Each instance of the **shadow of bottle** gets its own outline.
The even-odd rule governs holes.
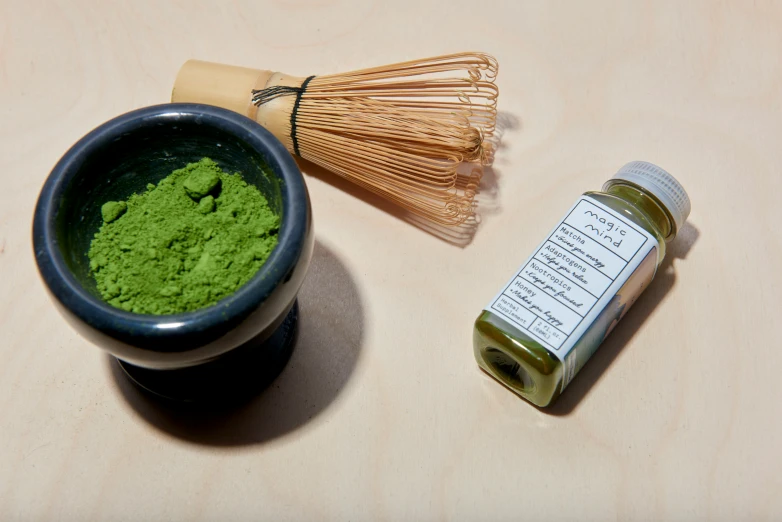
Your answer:
[[[177,438],[196,444],[215,446],[237,446],[259,444],[285,435],[304,426],[312,419],[326,411],[347,385],[359,359],[364,335],[364,312],[358,289],[348,270],[335,254],[321,243],[316,241],[309,272],[299,294],[300,319],[298,337],[289,363],[279,376],[255,398],[243,404],[224,408],[203,408],[163,402],[139,390],[124,374],[113,357],[106,358],[115,385],[123,399],[138,416],[159,430]]]
[[[624,347],[630,343],[633,337],[653,311],[665,298],[676,282],[674,260],[684,260],[701,233],[696,227],[687,221],[679,232],[675,240],[669,244],[665,259],[659,268],[656,277],[590,359],[553,405],[539,410],[544,413],[556,416],[565,416],[571,414],[611,365]]]

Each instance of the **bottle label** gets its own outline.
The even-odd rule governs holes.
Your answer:
[[[609,333],[653,277],[656,270],[657,240],[651,234],[594,199],[583,195],[547,238],[485,309],[497,315],[542,345],[562,361],[565,369],[563,389]]]

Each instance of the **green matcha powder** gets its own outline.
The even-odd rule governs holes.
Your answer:
[[[98,290],[105,301],[114,306],[134,313],[159,315],[186,312],[212,305],[234,292],[252,278],[272,252],[278,241],[279,217],[270,209],[267,201],[257,188],[244,182],[240,175],[223,172],[214,161],[206,158],[171,173],[156,186],[149,184],[145,192],[133,195],[125,202],[106,202],[101,209],[104,222],[92,241],[89,255],[91,271],[97,282]]]

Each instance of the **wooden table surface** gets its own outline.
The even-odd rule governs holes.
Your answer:
[[[782,2],[509,1],[505,2],[352,0],[48,2],[0,1],[0,514],[1,520],[782,520],[782,345],[779,333],[782,239]],[[168,413],[141,395],[113,370],[109,357],[75,333],[53,307],[38,276],[31,249],[31,218],[38,193],[52,166],[73,142],[102,122],[128,110],[167,101],[178,66],[191,57],[305,75],[340,71],[463,50],[484,50],[498,57],[502,145],[481,194],[482,224],[470,245],[455,247],[412,226],[387,205],[304,165],[316,223],[316,251],[301,297],[301,335],[292,360],[274,386],[239,413],[199,417]],[[689,224],[673,244],[663,271],[551,411],[536,410],[479,372],[472,356],[471,327],[477,314],[581,192],[597,188],[627,160],[653,161],[677,176],[694,202]]]

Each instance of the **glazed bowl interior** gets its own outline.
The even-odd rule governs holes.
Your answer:
[[[64,188],[56,221],[56,233],[61,254],[70,271],[83,288],[99,300],[96,282],[90,271],[88,253],[91,241],[102,224],[100,208],[105,202],[126,200],[131,194],[144,192],[148,183],[156,184],[175,170],[206,157],[212,158],[223,170],[231,173],[240,172],[244,180],[258,188],[278,216],[282,211],[280,184],[260,153],[221,129],[200,124],[195,120],[184,119],[172,125],[156,125],[121,137],[89,155],[71,182]]]
[[[304,181],[292,156],[272,134],[248,118],[221,108],[195,104],[169,104],[138,109],[103,124],[78,141],[54,167],[39,196],[33,223],[33,241],[39,272],[64,316],[85,336],[122,360],[149,367],[166,368],[195,364],[218,356],[251,339],[273,331],[291,309],[309,264],[313,243],[309,199]],[[90,270],[88,254],[92,238],[102,225],[101,206],[108,201],[126,200],[131,194],[145,191],[148,183],[156,184],[173,171],[205,157],[213,159],[225,172],[239,173],[246,182],[258,188],[281,219],[277,245],[256,274],[238,290],[210,307],[173,315],[142,315],[115,308],[102,300]]]

